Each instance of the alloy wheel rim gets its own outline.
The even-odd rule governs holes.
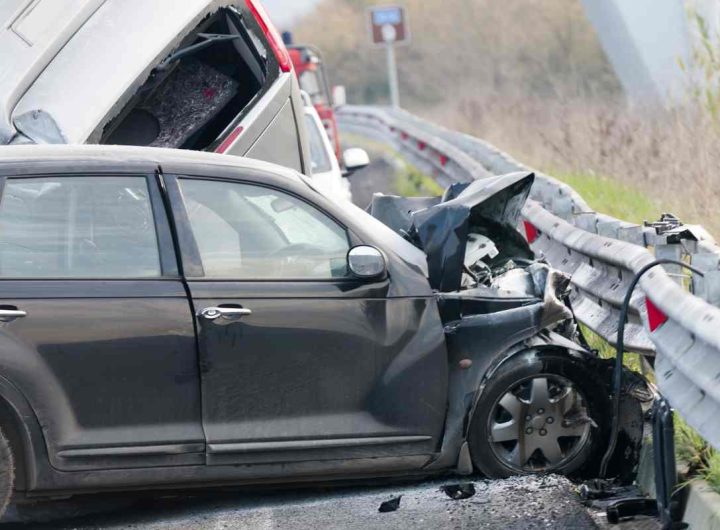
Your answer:
[[[592,422],[588,415],[587,402],[582,393],[566,378],[549,374],[540,374],[515,383],[503,393],[493,406],[488,425],[490,444],[495,456],[507,466],[518,472],[542,472],[559,468],[576,456],[589,440]]]

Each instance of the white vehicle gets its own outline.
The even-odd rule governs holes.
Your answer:
[[[309,97],[303,92],[305,120],[310,151],[312,179],[318,190],[336,201],[351,201],[352,197],[350,183],[348,177],[356,171],[365,167],[369,164],[369,157],[366,151],[360,148],[349,148],[343,152],[343,170],[336,158],[332,144],[324,128],[321,120]]]
[[[288,52],[258,0],[0,0],[0,145],[25,143],[112,144],[165,147],[219,152],[269,161],[310,174],[302,113],[303,104]]]

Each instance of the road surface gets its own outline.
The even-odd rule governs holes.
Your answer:
[[[470,479],[455,477],[400,485],[358,486],[325,489],[311,488],[280,491],[239,489],[213,490],[160,496],[156,494],[77,497],[69,500],[11,509],[8,516],[25,522],[6,523],[2,529],[132,529],[163,530],[272,529],[305,530],[310,528],[373,529],[411,528],[420,529],[458,529],[475,528],[508,530],[553,528],[591,529],[598,528],[574,492],[574,486],[564,478],[553,476],[540,477],[517,477],[500,481],[490,481],[475,477]],[[467,499],[453,500],[441,488],[444,484],[474,483],[475,494]],[[380,504],[401,496],[397,511],[383,513],[379,511]]]

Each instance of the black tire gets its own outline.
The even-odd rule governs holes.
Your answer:
[[[608,433],[610,403],[607,391],[598,372],[593,370],[594,364],[561,350],[531,350],[519,354],[503,363],[486,382],[472,416],[469,427],[468,440],[473,463],[480,472],[491,478],[505,478],[516,474],[549,473],[582,476],[593,475]],[[533,392],[535,379],[539,389],[545,381],[550,412],[533,409],[533,398],[528,396]],[[551,448],[555,462],[545,456],[543,449],[532,449],[554,439],[559,450]],[[561,412],[571,400],[574,404],[568,414]],[[503,438],[512,438],[514,431],[519,433],[517,440],[503,441]],[[557,396],[574,395],[565,399],[553,398],[553,391]],[[510,402],[515,396],[522,408],[516,409],[518,405]],[[503,408],[501,401],[512,404],[508,409]],[[558,423],[550,414],[559,418]],[[515,409],[515,415],[507,411]],[[548,416],[554,424],[550,426]]]
[[[8,439],[0,428],[0,517],[4,514],[8,505],[13,491],[15,472],[14,460],[12,451]]]

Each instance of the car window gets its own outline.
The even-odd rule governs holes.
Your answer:
[[[331,171],[332,167],[330,158],[329,158],[325,143],[321,135],[325,133],[319,129],[318,125],[311,115],[305,114],[306,127],[308,132],[310,148],[312,171],[316,173],[321,173]]]
[[[347,232],[334,221],[308,203],[278,190],[241,183],[188,179],[179,179],[192,231],[200,253],[205,277],[233,279],[331,279],[347,276],[346,256],[349,248]]]
[[[301,89],[309,95],[313,104],[324,103],[324,95],[321,86],[321,82],[316,71],[310,70],[305,70],[299,77],[299,82]]]
[[[239,113],[251,103],[266,82],[266,65],[262,62],[258,62],[245,40],[249,33],[236,9],[226,6],[204,20],[188,35],[184,37],[182,45],[165,58],[163,66],[150,77],[116,120],[105,127],[101,144],[139,145],[203,150],[211,146],[237,118]],[[208,39],[206,35],[220,35],[226,38]],[[252,41],[253,46],[262,49],[262,42]]]
[[[140,278],[161,276],[161,271],[157,238],[146,178],[141,176],[117,177],[65,176],[37,178],[7,179],[0,201],[0,278]]]

